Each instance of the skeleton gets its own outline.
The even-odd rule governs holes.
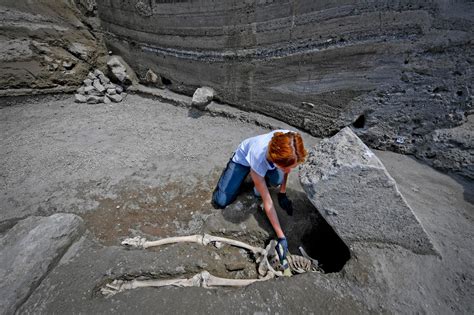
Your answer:
[[[125,239],[122,243],[124,247],[145,249],[151,247],[164,245],[168,244],[190,242],[205,245],[212,244],[219,249],[225,244],[237,247],[242,248],[252,253],[258,266],[259,279],[234,279],[222,278],[211,275],[207,270],[188,278],[160,280],[153,279],[149,280],[121,280],[117,279],[101,288],[102,295],[110,296],[122,291],[132,289],[143,287],[159,287],[166,286],[189,287],[193,286],[206,288],[231,286],[232,287],[242,287],[256,282],[269,280],[275,277],[280,277],[285,275],[289,276],[293,273],[300,273],[321,271],[317,261],[309,257],[304,250],[300,247],[302,256],[288,254],[287,258],[290,269],[284,272],[275,249],[277,242],[273,239],[265,248],[255,247],[250,245],[236,240],[204,234],[178,237],[172,237],[154,241],[148,241],[144,238],[137,237]]]

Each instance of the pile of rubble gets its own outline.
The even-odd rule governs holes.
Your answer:
[[[112,83],[110,79],[100,70],[97,69],[93,72],[89,72],[86,79],[83,82],[83,86],[77,89],[75,96],[75,101],[79,103],[87,103],[91,104],[116,102],[117,103],[122,101],[126,95],[122,86]]]

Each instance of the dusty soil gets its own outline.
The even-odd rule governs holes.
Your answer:
[[[472,311],[473,263],[473,183],[442,174],[408,157],[392,153],[376,152],[398,183],[403,193],[441,252],[442,258],[419,256],[399,248],[383,247],[350,249],[358,254],[344,267],[348,255],[347,248],[321,219],[302,191],[295,173],[291,175],[288,193],[295,203],[295,216],[289,217],[282,209],[277,209],[293,253],[301,244],[325,265],[328,274],[311,274],[263,283],[239,290],[215,290],[168,288],[131,291],[106,299],[96,294],[99,285],[117,278],[138,277],[159,278],[189,276],[205,268],[216,275],[237,278],[255,277],[252,259],[246,253],[230,248],[218,250],[191,245],[174,245],[147,251],[129,251],[117,246],[124,237],[139,235],[152,239],[163,237],[207,232],[236,238],[261,246],[274,235],[248,182],[237,202],[223,211],[214,209],[210,204],[211,192],[232,151],[243,138],[268,131],[261,127],[226,118],[197,115],[185,108],[176,107],[136,95],[129,95],[123,103],[104,105],[75,104],[69,94],[45,97],[0,99],[0,188],[0,234],[20,219],[30,215],[49,215],[56,212],[78,213],[85,221],[89,231],[66,255],[33,293],[20,310],[24,312],[54,313],[141,312],[148,313],[205,312],[305,312],[316,311],[353,313],[419,311],[439,313],[450,311],[465,313]],[[307,146],[316,145],[319,139],[303,134]],[[376,268],[372,257],[378,257]]]

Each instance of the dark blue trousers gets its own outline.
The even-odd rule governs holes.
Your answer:
[[[213,193],[212,200],[214,204],[220,208],[224,208],[235,200],[239,192],[241,185],[250,171],[250,167],[244,166],[240,164],[233,162],[231,158],[223,172]],[[284,176],[282,171],[277,168],[267,171],[265,178],[268,186],[277,186],[282,184]]]

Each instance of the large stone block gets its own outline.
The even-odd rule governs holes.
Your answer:
[[[425,231],[399,190],[395,181],[372,151],[354,134],[350,128],[347,127],[331,138],[321,141],[319,145],[313,148],[309,154],[308,161],[300,168],[300,181],[309,198],[322,215],[346,244],[350,245],[355,242],[372,242],[399,245],[420,254],[436,254],[434,247]]]
[[[0,239],[0,293],[0,314],[13,314],[18,307],[25,301],[54,265],[63,255],[69,247],[84,231],[84,226],[81,218],[72,214],[55,214],[48,217],[29,217],[19,222]]]

